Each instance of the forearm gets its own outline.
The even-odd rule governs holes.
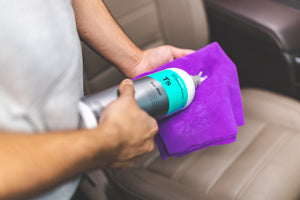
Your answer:
[[[98,52],[116,65],[125,75],[130,71],[132,67],[138,63],[141,56],[142,51],[129,39],[112,17],[104,4],[102,0],[72,0],[72,2],[76,18],[77,27],[80,37]]]
[[[82,131],[49,133],[50,134],[36,134],[30,135],[11,133],[0,133],[0,199],[24,199],[24,197],[33,195],[39,192],[43,192],[53,187],[58,184],[95,167],[96,163],[92,162],[95,155],[96,149],[91,134],[97,134],[92,131],[86,131]],[[103,164],[105,164],[105,159],[103,159]]]

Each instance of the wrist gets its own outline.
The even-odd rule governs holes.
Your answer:
[[[126,69],[127,69],[125,75],[130,78],[133,78],[145,72],[150,71],[151,71],[152,67],[151,65],[146,58],[147,57],[146,53],[147,55],[146,51],[141,50],[140,54],[139,55],[135,60],[133,63],[134,64],[129,65]]]
[[[127,77],[132,78],[136,76],[135,70],[136,72],[137,66],[138,66],[143,62],[144,58],[144,51],[138,48],[131,52],[133,53],[127,55],[126,57],[120,65],[119,65],[121,70]]]
[[[114,160],[117,154],[118,146],[118,139],[117,135],[118,130],[114,127],[109,126],[109,127],[103,123],[101,123],[98,128],[88,130],[85,134],[85,138],[86,144],[85,151],[86,157],[88,161],[90,170],[91,169],[99,168],[103,168],[110,165]]]

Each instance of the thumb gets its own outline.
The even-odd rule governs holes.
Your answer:
[[[119,89],[120,97],[123,96],[129,96],[134,97],[135,92],[134,88],[133,81],[129,79],[124,79],[126,80],[123,80],[119,86]]]

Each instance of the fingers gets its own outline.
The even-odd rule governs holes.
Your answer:
[[[122,81],[119,87],[120,94],[119,98],[106,107],[102,114],[101,118],[103,125],[102,127],[107,126],[106,130],[110,130],[110,138],[113,138],[114,143],[114,151],[110,154],[112,155],[111,159],[112,161],[110,165],[112,167],[131,167],[135,161],[135,157],[136,158],[154,149],[154,142],[153,140],[154,136],[158,131],[158,126],[157,121],[153,118],[145,111],[138,107],[134,97],[135,92],[132,80],[127,79]],[[105,117],[106,121],[103,121]]]
[[[133,81],[130,80],[130,79],[127,79],[123,80],[119,86],[120,97],[125,96],[135,97],[134,96],[135,92],[134,88]]]
[[[172,52],[172,56],[175,58],[177,58],[182,57],[195,52],[194,50],[188,49],[182,49],[171,46],[170,47],[170,48]]]

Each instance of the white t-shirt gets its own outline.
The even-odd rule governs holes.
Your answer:
[[[80,42],[76,28],[75,18],[70,0],[0,0],[0,116],[0,130],[19,131],[26,133],[76,129],[79,128],[78,102],[82,94],[82,59]],[[51,192],[36,199],[63,200],[70,199],[78,185],[79,179],[77,179],[68,183],[61,185]]]

